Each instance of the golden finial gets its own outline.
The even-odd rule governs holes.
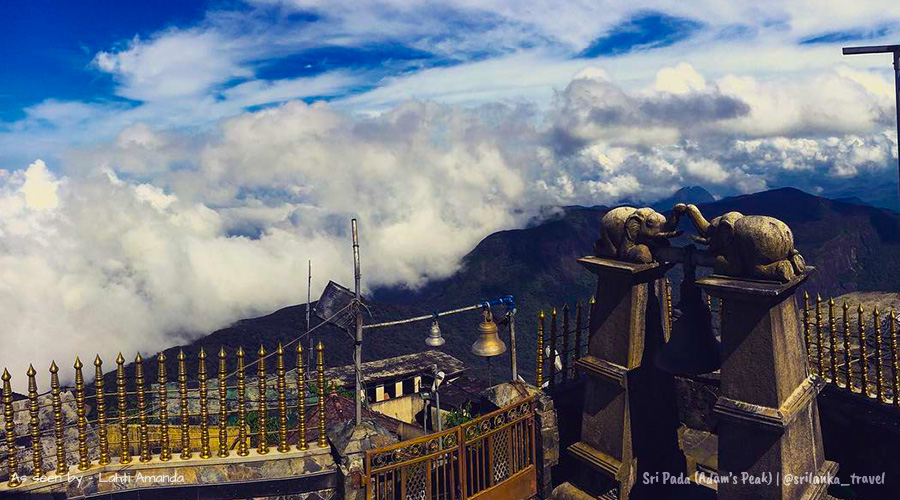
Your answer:
[[[31,439],[33,467],[34,475],[43,475],[43,463],[42,446],[40,436],[39,409],[36,379],[36,370],[30,364],[27,373],[28,381],[29,412],[30,416],[29,427]]]
[[[18,463],[15,428],[13,402],[11,384],[10,385],[11,375],[5,367],[2,376],[3,388],[2,399],[5,423],[5,438],[8,452],[7,459],[8,470],[9,472],[8,487],[13,488],[19,486],[21,482],[18,476]]]
[[[544,321],[545,317],[543,309],[539,316],[537,339],[537,349],[536,372],[536,384],[539,390],[542,388],[543,382],[543,359],[544,351],[543,347],[544,327]]]
[[[218,379],[219,383],[218,387],[219,397],[218,436],[219,440],[217,457],[227,457],[229,454],[227,439],[227,372],[226,352],[223,345],[220,349],[218,356],[219,361],[218,372]]]
[[[861,393],[867,396],[869,395],[868,386],[868,361],[866,339],[866,334],[865,319],[863,315],[864,311],[862,304],[859,304],[857,311],[858,313],[858,322],[860,346],[860,351],[861,389]]]
[[[181,348],[177,357],[178,361],[178,388],[180,400],[180,406],[181,450],[180,459],[187,460],[192,457],[192,453],[190,443],[190,429],[187,384],[186,356]]]
[[[286,378],[284,356],[284,348],[279,341],[276,352],[276,367],[277,385],[279,418],[279,438],[278,451],[282,453],[290,451],[290,447],[287,441],[287,407],[286,384]]]
[[[149,441],[149,435],[148,420],[146,402],[145,385],[142,356],[138,353],[135,360],[135,378],[138,409],[139,435],[139,461],[146,462],[152,460]]]
[[[266,351],[263,345],[261,345],[258,354],[258,380],[259,402],[258,414],[259,434],[257,446],[257,452],[261,455],[269,453],[268,440],[267,401],[266,365],[265,363],[266,355]]]
[[[244,369],[245,369],[244,352],[243,348],[239,347],[237,351],[237,366],[238,396],[237,394],[239,435],[238,452],[238,456],[245,456],[249,455],[249,448],[247,440],[247,431],[246,427],[247,423],[246,392]]]
[[[883,368],[882,345],[880,315],[876,304],[873,310],[874,322],[875,345],[876,369],[876,399],[880,402],[885,402]]]
[[[568,379],[569,373],[569,360],[568,362],[569,354],[569,309],[568,304],[564,304],[562,311],[563,313],[562,338],[563,336],[562,353],[562,381],[564,382]]]
[[[207,459],[212,456],[210,447],[208,422],[209,418],[208,407],[208,390],[206,361],[207,357],[204,348],[201,346],[198,356],[199,361],[198,366],[199,396],[201,435],[201,443],[200,458]]]
[[[172,459],[169,431],[169,419],[167,405],[168,400],[167,387],[166,358],[163,352],[160,352],[157,357],[158,367],[158,396],[160,428],[160,461],[168,461]]]
[[[127,421],[127,414],[126,383],[124,365],[125,359],[120,351],[116,359],[117,367],[116,372],[118,407],[118,419],[120,431],[120,444],[121,446],[119,463],[126,464],[130,463],[132,459],[130,450]]]
[[[824,331],[822,321],[822,314],[821,307],[822,301],[821,297],[818,293],[816,296],[815,315],[817,342],[817,365],[817,374],[824,379],[825,378],[824,351]]]
[[[51,376],[51,384],[52,404],[54,420],[57,463],[57,475],[67,474],[69,470],[66,453],[64,429],[64,421],[62,411],[61,392],[58,374],[59,369],[54,360],[49,369]]]
[[[809,299],[809,295],[808,291],[804,291],[803,298],[803,320],[804,338],[807,350],[807,354],[808,362],[811,362],[812,358],[812,344],[811,323],[811,319]]]
[[[556,370],[555,362],[556,358],[557,326],[557,309],[554,307],[551,312],[550,324],[549,347],[548,379],[550,387],[555,386]]]
[[[830,353],[830,370],[831,382],[836,385],[838,385],[837,374],[836,347],[836,325],[834,309],[835,305],[834,299],[830,298],[828,302],[829,339]]]
[[[844,361],[844,365],[846,388],[853,393],[852,371],[851,356],[852,352],[851,347],[851,335],[849,309],[848,302],[844,301],[842,306],[843,320]]]
[[[575,338],[574,361],[578,361],[581,357],[582,335],[583,306],[581,301],[578,301],[576,305],[575,332]],[[573,367],[573,378],[577,378],[577,369]]]
[[[101,358],[97,355],[94,360],[95,372],[95,395],[97,415],[97,431],[100,449],[98,465],[102,466],[107,465],[111,462],[109,448],[108,432],[106,418],[105,384]]]
[[[82,369],[84,366],[77,355],[74,366],[75,370],[75,392],[76,406],[79,459],[78,470],[88,470],[91,466],[91,461],[88,455],[87,440],[87,421],[86,417],[84,379]]]
[[[893,308],[889,315],[889,331],[891,346],[892,380],[893,406],[900,408],[900,353],[898,350],[897,317]]]
[[[318,447],[323,448],[327,446],[326,439],[326,411],[325,402],[324,345],[320,340],[317,345],[318,381],[318,425],[319,429]]]
[[[306,433],[306,386],[303,356],[303,349],[301,343],[298,342],[296,353],[297,354],[296,369],[296,376],[298,400],[298,444],[297,449],[304,450],[308,449]]]

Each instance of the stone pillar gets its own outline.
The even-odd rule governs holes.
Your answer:
[[[338,487],[339,497],[344,500],[364,500],[366,491],[364,482],[365,470],[365,453],[369,450],[389,445],[398,442],[393,434],[376,421],[372,420],[364,420],[357,426],[354,421],[350,420],[334,426],[328,430],[328,436],[334,454],[338,461],[337,466],[340,476]]]
[[[673,377],[657,368],[653,362],[655,354],[664,342],[661,306],[661,278],[673,264],[634,264],[596,257],[584,257],[578,262],[598,277],[596,300],[590,315],[588,354],[576,363],[586,376],[581,440],[567,449],[583,463],[575,487],[591,495],[604,495],[618,487],[618,499],[662,498],[671,491],[672,485],[644,484],[643,475],[661,477],[663,472],[677,475],[685,473],[685,459],[678,447],[677,437],[678,419]],[[558,496],[566,498],[573,485],[563,485]]]
[[[787,283],[753,281],[713,275],[696,283],[712,296],[724,299],[724,315],[722,333],[721,389],[714,410],[718,418],[718,466],[720,475],[737,480],[718,484],[718,498],[722,500],[815,500],[826,497],[827,484],[787,484],[784,479],[788,474],[795,477],[814,475],[824,478],[837,473],[837,464],[824,459],[818,409],[816,399],[823,382],[810,375],[794,297],[797,288],[809,274]],[[763,485],[753,481],[762,477]]]

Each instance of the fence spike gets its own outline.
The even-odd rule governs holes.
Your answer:
[[[875,366],[876,370],[876,399],[880,402],[885,402],[884,386],[882,346],[880,314],[876,305],[873,310],[875,342],[875,352],[876,362]]]
[[[549,385],[551,388],[555,386],[556,370],[555,362],[556,358],[557,325],[557,309],[554,307],[551,312],[549,344],[549,354],[548,377]]]
[[[193,457],[190,442],[190,428],[188,400],[186,358],[182,348],[177,356],[178,362],[178,388],[180,399],[179,409],[180,413],[181,443],[181,449],[180,458],[185,461]]]
[[[222,345],[218,354],[219,365],[218,366],[218,379],[219,383],[218,387],[219,399],[218,430],[218,436],[219,440],[217,457],[229,457],[229,449],[227,441],[227,353]]]
[[[581,358],[582,332],[583,323],[582,325],[583,306],[581,301],[576,302],[575,332],[575,344],[574,357],[573,361],[576,362]],[[572,372],[572,377],[573,379],[577,378],[577,367],[573,366]]]
[[[816,296],[815,310],[816,334],[817,343],[816,356],[816,364],[819,377],[825,379],[825,375],[824,354],[823,350],[824,346],[824,330],[822,322],[822,314],[821,307],[822,301],[821,297],[818,293]]]
[[[664,291],[664,295],[663,297],[665,309],[666,325],[666,330],[667,342],[670,335],[673,325],[673,316],[672,293],[669,278],[663,278]],[[707,300],[709,303],[709,298],[707,295]]]
[[[808,363],[811,363],[812,357],[812,349],[811,326],[809,295],[808,291],[804,291],[803,300],[803,318],[804,338],[807,350]]]
[[[85,392],[83,372],[83,364],[77,355],[74,365],[75,371],[75,391],[77,423],[77,434],[79,457],[78,469],[83,471],[91,468],[91,461],[88,454],[87,439],[87,424],[85,402]]]
[[[327,446],[326,439],[326,420],[325,389],[324,346],[320,339],[317,348],[317,362],[318,378],[317,382],[318,396],[318,429],[319,433],[318,440],[318,447],[323,448]]]
[[[278,452],[285,453],[291,450],[287,440],[287,404],[284,353],[283,345],[279,341],[276,352],[276,370],[278,401],[279,423],[279,437]]]
[[[569,309],[568,304],[564,304],[562,311],[563,315],[562,335],[563,339],[562,350],[562,382],[565,383],[569,376]]]
[[[889,322],[890,320],[889,330],[891,345],[892,382],[892,397],[894,406],[900,408],[900,353],[898,353],[897,317],[895,312],[892,308],[889,315]]]
[[[157,357],[158,371],[157,377],[159,414],[160,426],[160,454],[159,459],[162,461],[168,461],[172,458],[170,442],[169,429],[168,401],[167,388],[166,358],[164,353],[160,352]]]
[[[56,472],[58,475],[67,474],[69,470],[66,451],[61,396],[61,389],[58,374],[59,368],[53,360],[49,370],[51,374],[51,384],[52,404],[54,423],[57,464],[57,468]]]
[[[18,476],[18,459],[17,454],[13,403],[11,384],[10,385],[11,375],[5,367],[2,376],[3,388],[2,399],[5,423],[5,439],[8,451],[7,463],[9,472],[8,487],[13,488],[19,486],[21,482]]]
[[[127,412],[126,383],[124,365],[125,359],[120,351],[116,359],[117,366],[116,373],[118,404],[118,418],[120,433],[120,457],[119,462],[122,464],[129,464],[132,460],[130,449],[127,422]]]
[[[266,356],[266,351],[263,345],[261,345],[258,354],[258,385],[259,397],[258,416],[259,434],[257,446],[257,453],[263,456],[269,452],[268,442],[267,399],[266,366],[265,362]]]
[[[545,315],[543,310],[540,311],[538,327],[537,342],[536,379],[536,384],[539,390],[541,390],[543,383],[543,359],[544,351],[543,347],[544,327],[544,323]]]
[[[836,344],[836,323],[834,310],[835,306],[834,298],[830,298],[828,304],[829,337],[830,355],[830,369],[831,383],[838,385],[837,377]]]
[[[860,345],[860,355],[861,385],[861,393],[868,397],[869,393],[868,388],[868,361],[866,339],[866,330],[863,305],[860,303],[857,310],[858,314],[858,322]]]
[[[139,433],[139,453],[141,462],[145,462],[150,461],[152,457],[150,450],[148,420],[146,402],[144,373],[143,368],[143,359],[138,352],[135,362],[135,375],[138,409]]]
[[[101,357],[97,354],[94,361],[95,371],[95,394],[97,418],[97,431],[100,449],[98,464],[102,466],[108,465],[111,461],[110,457],[108,433],[106,417],[105,384]]]
[[[207,356],[203,347],[201,346],[198,356],[199,407],[200,411],[201,441],[200,455],[201,459],[209,459],[212,455],[210,447],[209,425],[208,396],[208,378],[206,361]]]
[[[32,451],[33,470],[35,475],[39,475],[43,474],[43,462],[42,445],[40,437],[39,407],[38,402],[38,396],[36,378],[36,372],[32,364],[27,371],[28,380],[29,414],[30,415],[29,426],[31,439]]]
[[[237,353],[237,369],[238,391],[237,397],[239,434],[238,453],[239,456],[249,456],[249,446],[247,440],[247,431],[246,427],[247,423],[246,392],[244,369],[245,369],[244,352],[243,348],[239,347]]]
[[[845,300],[842,307],[843,311],[844,361],[845,363],[844,369],[845,373],[846,389],[853,393],[852,370],[852,358],[851,331],[849,311],[849,305]]]
[[[306,396],[307,392],[304,367],[302,343],[298,342],[296,353],[297,357],[296,362],[296,377],[298,400],[298,443],[297,448],[302,451],[308,449],[306,430]]]

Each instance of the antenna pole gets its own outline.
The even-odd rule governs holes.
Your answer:
[[[311,260],[308,260],[308,281],[306,313],[306,332],[309,339],[309,347],[308,352],[309,360],[307,364],[307,373],[313,367],[314,343],[312,336],[308,335],[311,329]]]
[[[361,376],[361,365],[363,326],[360,285],[361,279],[357,220],[353,218],[351,222],[354,265],[355,289],[355,302],[356,326],[355,349],[354,364],[355,362],[355,393],[356,413],[355,417],[357,426],[361,424],[361,393],[362,389]]]

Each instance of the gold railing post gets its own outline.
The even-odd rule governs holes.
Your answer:
[[[100,450],[98,465],[103,466],[107,465],[111,462],[109,448],[108,432],[106,418],[106,406],[104,385],[105,385],[101,359],[98,354],[94,359],[95,371],[95,393],[97,417],[97,430]]]
[[[866,396],[869,396],[868,387],[868,365],[866,339],[866,331],[864,314],[864,309],[861,303],[859,304],[857,312],[858,312],[858,322],[860,345],[861,393]]]
[[[83,364],[77,355],[74,365],[75,371],[75,392],[76,404],[77,426],[77,435],[79,455],[79,459],[78,470],[88,470],[91,466],[91,461],[88,455],[87,440],[87,424],[85,404],[85,396],[84,379],[82,370]]]
[[[836,349],[836,324],[834,311],[835,305],[834,299],[830,297],[828,304],[829,337],[830,353],[830,368],[831,382],[836,385],[838,385],[837,374]]]
[[[116,360],[117,365],[116,374],[118,405],[118,418],[120,433],[120,444],[121,446],[119,462],[126,465],[132,461],[130,450],[127,421],[127,410],[126,387],[124,364],[124,357],[120,351]]]
[[[187,386],[187,379],[186,356],[182,348],[178,355],[178,388],[180,399],[180,417],[181,439],[181,448],[180,459],[184,460],[188,460],[192,458],[192,452],[190,442],[190,432],[189,409]]]
[[[67,474],[69,470],[66,453],[64,429],[64,423],[62,411],[61,392],[58,374],[58,367],[53,360],[49,370],[51,374],[51,383],[52,405],[54,422],[57,466],[57,475]]]
[[[892,308],[889,317],[890,324],[889,331],[891,343],[892,384],[893,402],[893,406],[900,408],[900,354],[898,351],[897,316]]]
[[[267,395],[266,366],[265,362],[266,356],[266,351],[263,345],[261,345],[258,354],[258,387],[259,395],[258,414],[259,434],[257,447],[257,451],[261,456],[269,452],[268,440],[267,401]]]
[[[198,357],[198,363],[199,399],[201,434],[201,441],[200,458],[207,459],[211,457],[209,428],[208,395],[207,369],[206,362],[207,356],[203,347],[201,346]]]
[[[277,386],[278,400],[279,422],[279,437],[278,452],[285,453],[291,450],[287,440],[287,407],[286,384],[286,378],[284,358],[284,348],[280,341],[276,351],[276,366]]]
[[[549,355],[548,378],[550,388],[554,387],[555,385],[556,365],[555,367],[556,353],[557,321],[557,309],[554,307],[551,312],[549,345]]]
[[[821,307],[822,301],[821,297],[818,293],[816,297],[815,312],[817,347],[816,351],[817,353],[817,367],[818,375],[824,379],[825,379],[824,351],[824,334],[822,320]]]
[[[18,476],[18,463],[15,428],[13,402],[11,384],[10,385],[11,375],[5,367],[2,376],[3,388],[2,399],[5,423],[5,438],[8,451],[7,463],[9,472],[8,487],[13,488],[19,486],[21,482]]]
[[[143,357],[138,353],[135,360],[135,378],[138,409],[139,435],[139,461],[146,462],[151,460],[151,456],[149,440],[149,434],[147,410],[146,404],[145,383],[143,367]]]
[[[850,392],[853,392],[852,372],[852,356],[851,333],[849,310],[849,305],[845,300],[842,307],[843,313],[844,357],[845,364],[844,369],[845,373],[846,387]]]
[[[669,278],[664,278],[663,282],[664,286],[664,303],[666,315],[666,325],[667,335],[671,335],[671,331],[673,326],[673,313],[672,296],[670,282]],[[709,297],[707,294],[707,301],[709,307]]]
[[[172,459],[169,431],[169,418],[167,404],[168,400],[167,393],[167,389],[166,358],[163,352],[160,352],[157,357],[158,367],[158,377],[157,381],[158,387],[158,398],[160,426],[160,447],[161,449],[159,457],[161,461],[168,461]]]
[[[296,365],[296,374],[298,405],[298,443],[297,448],[300,450],[307,450],[308,446],[306,434],[306,396],[307,392],[305,376],[302,344],[298,342],[296,353],[297,354]]]
[[[39,409],[36,379],[36,371],[31,364],[27,373],[28,381],[29,415],[30,415],[29,428],[31,438],[33,469],[33,474],[38,476],[43,474],[43,465],[42,446],[40,436]]]
[[[569,329],[569,309],[568,304],[564,304],[562,311],[563,313],[563,320],[562,331],[563,335],[562,356],[562,382],[565,383],[569,375]]]
[[[218,354],[219,363],[218,370],[218,378],[219,406],[218,429],[219,443],[217,457],[229,457],[229,449],[227,441],[227,370],[226,353],[223,345]]]
[[[246,391],[244,369],[245,369],[244,352],[243,348],[239,347],[237,353],[237,370],[238,392],[237,396],[239,433],[238,456],[249,456],[249,448],[247,440],[247,431],[246,426],[247,424]]]
[[[536,384],[539,390],[542,388],[543,382],[543,354],[544,320],[545,316],[544,311],[540,311],[537,336],[537,348],[536,371]]]
[[[324,346],[320,339],[317,348],[317,362],[318,378],[317,382],[318,396],[318,428],[319,432],[318,443],[318,448],[323,448],[327,446],[326,439],[326,420],[325,389]]]
[[[882,348],[882,340],[881,335],[882,333],[880,321],[880,314],[876,305],[873,310],[875,342],[876,370],[876,399],[880,402],[885,402],[884,386]]]
[[[804,291],[803,298],[803,320],[804,338],[807,350],[808,363],[809,361],[811,364],[812,356],[812,348],[811,325],[809,295],[808,291]]]
[[[575,332],[575,349],[573,363],[578,361],[581,357],[582,340],[583,316],[583,306],[580,300],[576,303]],[[577,368],[573,365],[572,372],[573,379],[577,378]]]

